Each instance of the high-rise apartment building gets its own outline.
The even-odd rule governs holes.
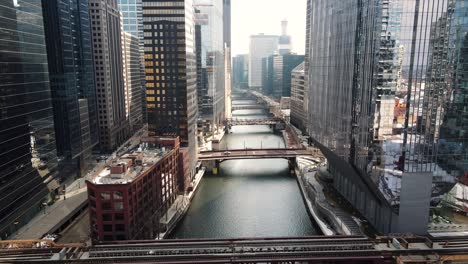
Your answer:
[[[99,130],[101,150],[112,151],[128,139],[129,135],[129,122],[126,116],[125,105],[125,85],[123,73],[124,67],[123,63],[121,21],[117,4],[117,0],[89,0],[89,8],[91,20],[95,73],[96,89],[98,110]]]
[[[59,186],[53,111],[47,61],[47,56],[42,8],[40,1],[25,1],[5,0],[0,2],[0,46],[0,67],[3,71],[0,75],[0,210],[0,235],[3,240],[24,225],[42,209],[42,204],[49,201],[48,194]]]
[[[236,88],[247,88],[248,86],[248,54],[242,54],[234,57],[233,58],[232,64],[233,78],[233,87]]]
[[[95,84],[90,22],[88,6],[88,0],[71,1],[67,0],[43,0],[44,21],[51,91],[54,111],[54,117],[56,134],[57,154],[64,159],[64,163],[72,170],[70,174],[75,170],[83,174],[91,165],[90,161],[92,150],[99,142]]]
[[[123,40],[124,74],[125,87],[126,111],[126,117],[129,121],[129,124],[132,132],[139,130],[143,125],[142,100],[144,87],[142,86],[141,73],[141,57],[139,41],[138,37],[126,32],[122,32]]]
[[[197,159],[197,134],[196,124],[198,112],[197,110],[196,67],[195,46],[194,42],[195,38],[194,11],[192,1],[186,0],[165,1],[161,0],[148,0],[143,2],[144,35],[145,51],[146,93],[148,113],[148,125],[150,134],[157,135],[175,134],[180,136],[181,146],[189,149],[190,164],[189,168],[193,175]]]
[[[225,109],[225,64],[224,47],[225,49],[223,30],[223,0],[194,0],[195,16],[196,59],[197,63],[197,82],[198,108],[199,118],[208,126],[206,130],[212,133],[221,126],[224,119]]]
[[[292,70],[304,61],[304,55],[288,54],[273,56],[273,62],[272,60],[273,68],[273,79],[272,96],[276,98],[287,97],[291,97],[291,74]]]
[[[282,32],[280,36],[279,37],[278,43],[279,45],[278,49],[279,51],[279,55],[283,55],[291,53],[292,47],[291,38],[292,37],[288,35],[287,31],[288,21],[286,20],[282,20],[284,21],[281,21]]]
[[[305,65],[304,61],[291,71],[291,88],[290,107],[291,111],[290,116],[290,122],[302,131],[306,133],[308,122],[307,116],[308,110],[308,97],[307,84],[305,81]]]
[[[430,203],[438,200],[430,198],[440,196],[455,179],[467,173],[467,160],[466,153],[468,137],[465,132],[467,127],[466,101],[467,95],[465,84],[467,77],[463,73],[467,47],[466,35],[468,28],[466,21],[467,0],[437,1],[401,0],[367,1],[309,0],[308,76],[309,84],[309,133],[328,159],[330,170],[334,176],[334,187],[381,232],[410,232],[424,234],[427,230]]]
[[[250,88],[256,89],[260,89],[262,84],[262,58],[278,53],[278,36],[274,35],[268,35],[260,34],[250,36],[249,57],[249,69],[248,84]]]

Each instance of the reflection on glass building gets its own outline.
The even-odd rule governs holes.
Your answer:
[[[198,114],[197,103],[197,96],[195,42],[194,8],[191,0],[145,0],[143,5],[145,59],[146,87],[146,94],[148,114],[148,128],[151,135],[163,135],[174,134],[180,137],[182,147],[188,148],[190,160],[190,172],[194,172],[197,159],[196,123]]]
[[[144,58],[144,46],[143,19],[142,4],[142,0],[118,0],[118,6],[120,13],[121,11],[122,19],[123,31],[127,32],[137,38],[139,42],[139,47],[141,55],[141,67],[140,71],[141,77],[140,79],[141,83],[141,95],[137,96],[141,99],[141,103],[137,105],[141,107],[143,122],[147,123],[146,122],[146,106],[145,87]]]
[[[0,236],[4,239],[26,223],[41,209],[42,204],[48,201],[47,194],[58,186],[55,178],[57,174],[57,158],[52,103],[51,98],[41,3],[40,1],[24,0],[3,0],[0,4],[0,62],[1,66],[0,83],[0,228]]]
[[[335,175],[334,185],[347,200],[380,231],[426,233],[429,216],[429,206],[450,189],[457,179],[468,172],[467,149],[467,77],[465,70],[468,0],[437,1],[433,0],[368,0],[362,1],[310,0],[308,20],[309,26],[307,50],[309,88],[309,133],[328,158],[330,171]]]
[[[126,114],[130,124],[131,133],[135,132],[143,127],[142,99],[143,95],[142,77],[141,66],[141,57],[139,41],[138,37],[126,32],[122,32],[123,40],[124,73],[125,91]]]
[[[247,88],[248,86],[248,55],[246,54],[242,54],[240,55],[234,56],[232,60],[233,74],[233,87],[236,88]]]
[[[197,70],[197,81],[198,109],[199,117],[208,132],[213,132],[221,125],[224,118],[225,109],[225,80],[224,76],[225,74],[223,22],[223,0],[194,0],[195,16],[195,27]]]
[[[286,97],[291,97],[291,74],[292,70],[304,61],[304,55],[288,54],[273,56],[273,83],[272,96],[277,98]]]
[[[94,68],[92,51],[88,0],[42,0],[43,9],[50,82],[53,102],[57,147],[57,152],[60,157],[64,157],[72,171],[83,171],[89,167],[93,147],[98,144],[98,130],[97,111],[94,75]],[[70,175],[75,174],[70,171]]]

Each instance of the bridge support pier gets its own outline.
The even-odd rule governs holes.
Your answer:
[[[288,164],[289,170],[292,175],[295,175],[296,161],[296,157],[292,157],[294,158],[288,158]]]
[[[217,175],[219,171],[220,160],[206,160],[202,161],[202,166],[206,167],[206,171],[212,173],[213,175]]]

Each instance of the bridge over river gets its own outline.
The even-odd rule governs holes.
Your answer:
[[[289,149],[281,148],[279,149],[240,149],[230,150],[212,151],[208,151],[200,152],[199,156],[199,160],[203,161],[210,160],[222,160],[245,159],[255,159],[278,158],[295,158],[298,156],[315,156],[315,153],[309,150],[305,149]]]
[[[151,240],[114,242],[89,246],[75,244],[71,245],[61,245],[48,241],[0,241],[0,263],[24,263],[25,261],[37,263],[283,263],[287,262],[328,263],[414,263],[444,263],[444,261],[459,261],[464,264],[468,259],[468,240],[464,238],[449,238],[435,239],[427,237],[405,236],[368,238],[363,236],[342,236],[328,237],[311,236],[307,237],[281,238],[202,239],[170,240],[155,241]]]

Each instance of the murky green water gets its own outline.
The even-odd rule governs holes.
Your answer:
[[[205,176],[200,184],[188,213],[173,232],[172,238],[225,238],[248,237],[295,236],[313,235],[317,233],[307,213],[295,178],[291,176],[288,170],[288,162],[284,159],[264,159],[260,160],[237,160],[225,161],[221,163],[219,176]],[[271,148],[284,147],[284,140],[279,136],[274,134],[268,126],[237,126],[232,128],[232,132],[223,139],[222,146],[228,149],[251,148]],[[234,117],[243,118],[258,118],[267,116],[260,110],[243,110],[234,112]],[[245,104],[245,102],[236,101],[232,103]]]

